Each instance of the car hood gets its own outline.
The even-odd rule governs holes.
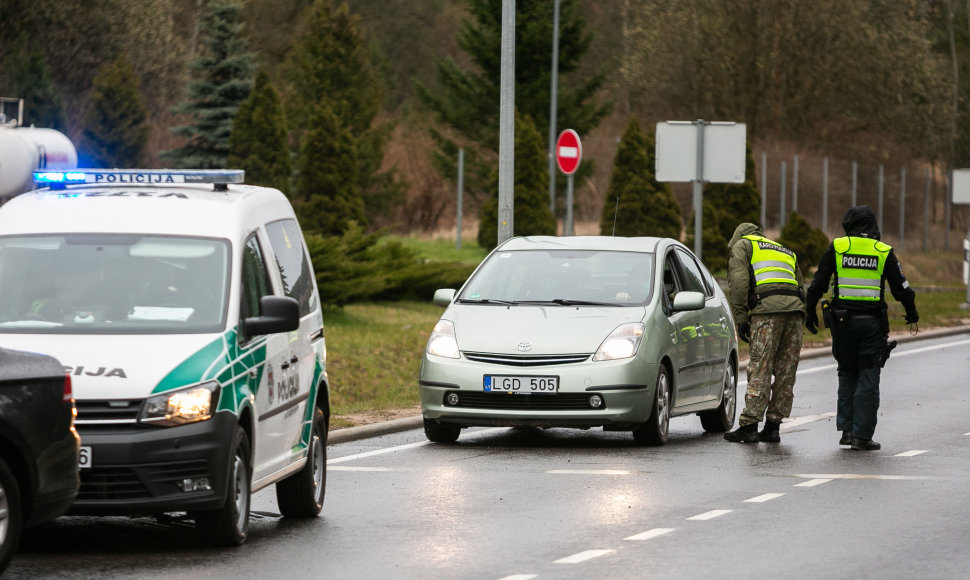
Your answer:
[[[217,377],[227,369],[230,361],[238,357],[235,348],[235,333],[187,335],[180,334],[162,335],[23,335],[0,334],[0,345],[54,356],[63,364],[66,372],[71,376],[73,392],[76,399],[120,399],[143,398],[153,393],[166,391]]]
[[[509,307],[485,305],[453,305],[442,318],[453,322],[460,351],[517,354],[551,354],[594,353],[607,336],[619,325],[628,322],[639,322],[644,319],[645,307],[533,306],[520,305]]]

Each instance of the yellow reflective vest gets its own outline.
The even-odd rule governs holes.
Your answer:
[[[867,301],[880,301],[882,297],[882,277],[887,257],[893,247],[875,239],[860,237],[848,236],[834,239],[832,244],[836,254],[836,269],[835,296],[842,300]]]
[[[751,242],[752,249],[751,266],[756,287],[771,283],[782,283],[798,285],[795,273],[796,269],[796,258],[794,252],[776,242],[761,236],[749,235],[743,237]]]

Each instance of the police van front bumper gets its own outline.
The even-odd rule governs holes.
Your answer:
[[[158,428],[109,428],[89,426],[79,428],[83,446],[91,448],[91,466],[80,470],[81,487],[69,513],[79,515],[149,515],[167,512],[217,509],[224,504],[228,485],[228,468],[231,451],[230,446],[238,422],[234,413],[218,412],[209,420],[174,427]]]

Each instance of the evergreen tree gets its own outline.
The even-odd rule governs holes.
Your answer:
[[[268,75],[262,70],[257,73],[251,97],[241,105],[233,121],[233,128],[229,138],[229,150],[227,161],[228,167],[239,167],[246,170],[246,183],[272,187],[288,193],[291,165],[287,137],[285,117],[279,96],[271,84]]]
[[[713,274],[727,269],[728,255],[727,243],[733,233],[734,227],[726,235],[719,224],[723,221],[719,208],[705,199],[703,205],[702,242],[702,261]],[[693,211],[686,226],[687,234],[684,244],[693,251],[695,246],[694,223],[694,215]]]
[[[208,6],[199,30],[203,51],[191,64],[192,75],[186,99],[176,108],[176,112],[188,115],[190,123],[172,128],[171,133],[187,138],[186,144],[179,148],[164,152],[164,156],[180,167],[203,168],[225,168],[229,147],[228,143],[234,117],[241,103],[248,99],[252,86],[252,66],[253,56],[248,50],[242,31],[242,4],[237,0],[213,0]]]
[[[50,69],[44,56],[39,52],[27,52],[21,51],[14,54],[11,59],[9,76],[11,80],[10,96],[24,99],[24,109],[23,120],[24,126],[32,126],[55,129],[62,132],[66,131],[66,118],[64,102],[61,94],[54,85]]]
[[[745,179],[744,183],[709,183],[705,185],[703,195],[704,212],[703,216],[702,260],[712,272],[726,268],[728,253],[727,243],[738,225],[744,222],[758,224],[760,220],[761,197],[755,182],[755,167],[750,145],[746,146]],[[693,214],[687,228],[689,233],[687,245],[693,249]],[[716,224],[711,225],[711,219],[716,220]]]
[[[297,213],[304,228],[328,236],[341,235],[354,223],[366,226],[363,201],[361,197],[357,174],[358,166],[356,143],[349,129],[341,125],[337,117],[325,104],[320,103],[307,124],[297,164],[298,174],[295,193]]]
[[[544,140],[528,115],[517,115],[515,125],[515,164],[513,226],[513,236],[542,235],[556,235],[556,222],[548,206],[548,176]],[[498,186],[497,173],[493,171],[492,190],[496,193],[482,205],[477,243],[483,248],[492,249],[497,245],[498,225]]]
[[[112,63],[105,65],[93,79],[91,100],[85,115],[80,143],[82,166],[109,168],[134,168],[139,166],[144,156],[148,138],[147,113],[137,79],[129,62],[122,56]]]
[[[419,82],[415,82],[418,99],[434,112],[438,121],[462,141],[476,145],[478,149],[466,147],[466,173],[465,186],[471,195],[481,198],[488,195],[489,176],[498,150],[499,136],[502,0],[468,0],[471,19],[463,21],[457,40],[459,48],[468,56],[472,66],[449,59],[439,63],[437,77],[442,92],[436,94]],[[533,119],[540,135],[548,135],[550,91],[553,3],[547,0],[517,0],[516,5],[515,82],[515,101],[517,109]],[[612,108],[612,102],[598,103],[594,97],[603,84],[606,74],[601,72],[579,82],[562,82],[557,92],[557,127],[569,126],[581,134],[588,134]],[[577,70],[592,41],[592,35],[586,31],[586,22],[580,11],[582,4],[577,0],[561,0],[560,15],[558,74],[561,81]],[[433,162],[442,175],[451,180],[456,175],[457,145],[452,137],[436,130],[431,130],[438,149],[433,153]],[[586,163],[580,171],[588,171],[592,164]]]
[[[333,0],[315,0],[306,12],[285,72],[292,95],[287,100],[288,117],[294,126],[297,139],[301,139],[305,120],[312,116],[321,102],[334,114],[336,120],[352,141],[356,152],[357,168],[354,173],[358,190],[368,214],[375,217],[387,213],[404,198],[404,188],[396,181],[394,170],[381,171],[384,150],[392,125],[375,122],[381,106],[383,81],[369,55],[367,38],[357,16],[351,14],[346,2],[335,8]]]
[[[796,212],[792,212],[781,232],[778,242],[790,249],[796,254],[798,264],[803,274],[807,275],[810,269],[815,268],[821,259],[822,255],[828,246],[829,240],[824,232],[820,229],[814,228]]]
[[[680,240],[682,225],[682,212],[668,184],[657,182],[654,175],[655,159],[655,147],[652,135],[642,133],[637,119],[631,118],[618,145],[613,172],[604,203],[600,229],[602,235],[671,237]]]

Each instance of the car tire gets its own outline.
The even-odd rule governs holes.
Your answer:
[[[670,383],[668,371],[664,365],[660,365],[658,373],[651,414],[648,420],[632,431],[635,442],[640,445],[661,446],[667,443],[670,415]]]
[[[227,473],[227,491],[224,505],[219,509],[208,511],[194,512],[192,516],[196,522],[196,527],[202,541],[207,544],[217,546],[233,546],[242,544],[248,536],[251,492],[250,455],[250,445],[247,435],[241,427],[237,427],[231,448],[233,450]]]
[[[0,457],[0,574],[6,569],[17,549],[23,528],[23,509],[18,482],[4,460]]]
[[[315,407],[313,426],[308,446],[306,463],[301,470],[276,484],[276,495],[280,513],[285,517],[295,517],[306,518],[318,516],[322,509],[325,496],[327,450],[327,427],[324,411],[319,407]]]
[[[711,433],[722,433],[728,431],[734,425],[737,401],[737,378],[734,366],[730,360],[725,367],[723,389],[720,404],[716,409],[699,413],[700,420],[705,431]]]
[[[461,428],[457,426],[439,423],[439,422],[425,418],[423,422],[424,424],[424,429],[427,439],[435,443],[452,443],[456,442],[460,434]]]

